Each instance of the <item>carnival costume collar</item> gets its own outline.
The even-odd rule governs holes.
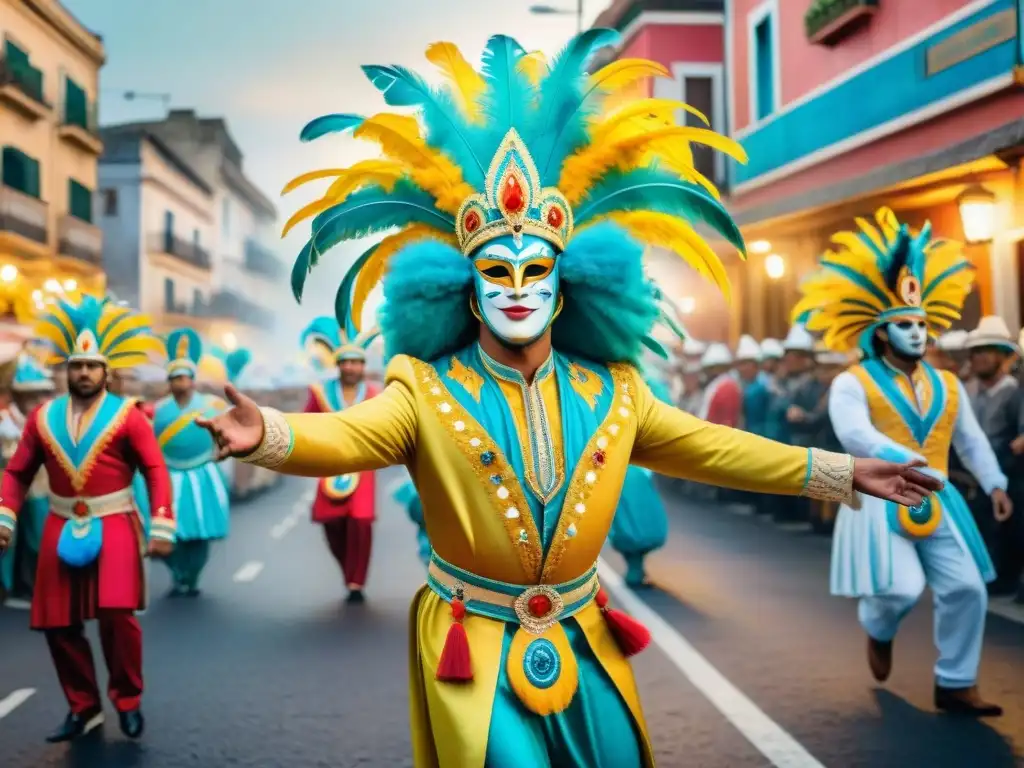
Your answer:
[[[719,257],[692,226],[701,221],[743,252],[742,235],[718,199],[717,189],[694,168],[690,142],[706,144],[745,162],[740,145],[705,128],[676,125],[676,113],[683,110],[705,117],[679,101],[647,98],[624,104],[622,92],[646,78],[669,76],[663,65],[639,59],[621,59],[589,75],[586,67],[596,50],[620,42],[614,30],[594,29],[580,34],[551,62],[501,34],[489,40],[478,72],[452,43],[431,44],[426,56],[448,79],[437,89],[403,66],[365,66],[363,70],[389,106],[413,109],[413,114],[382,113],[370,117],[341,113],[314,119],[300,133],[303,141],[346,132],[378,144],[385,156],[346,168],[305,173],[286,185],[285,193],[315,179],[334,179],[325,196],[295,212],[284,231],[312,217],[312,233],[292,268],[292,289],[299,300],[309,273],[326,251],[339,243],[397,229],[357,258],[338,289],[335,308],[339,324],[362,333],[362,316],[370,291],[382,281],[385,300],[378,318],[387,356],[403,353],[430,360],[468,345],[480,331],[475,306],[484,289],[475,273],[474,258],[503,237],[513,250],[536,238],[549,246],[552,277],[543,297],[545,318],[557,349],[603,361],[636,360],[660,309],[642,268],[644,246],[659,246],[674,251],[728,294],[728,278]],[[537,265],[511,263],[508,280],[517,291],[526,283],[519,273]],[[516,306],[496,306],[491,311],[515,314]]]
[[[203,356],[203,345],[199,334],[191,328],[182,328],[171,332],[165,340],[166,353],[169,361],[166,367],[168,379],[183,375],[196,378],[199,363]]]
[[[931,336],[936,337],[958,319],[973,282],[973,269],[960,243],[931,237],[931,225],[927,222],[916,236],[887,207],[877,210],[874,224],[858,217],[859,232],[841,231],[832,237],[835,248],[822,257],[819,271],[801,286],[803,297],[793,309],[793,322],[805,322],[808,330],[822,332],[824,345],[832,351],[847,352],[858,348],[865,357],[875,356],[872,340],[878,327],[905,319],[924,319]]]
[[[77,302],[61,299],[47,306],[44,314],[36,326],[37,335],[51,345],[49,363],[56,364],[78,361],[89,361],[101,363],[112,369],[132,367],[148,363],[152,354],[161,354],[165,351],[162,341],[151,334],[149,317],[134,312],[126,306],[107,299],[100,300],[90,296],[84,296]]]

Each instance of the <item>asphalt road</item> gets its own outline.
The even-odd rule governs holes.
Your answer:
[[[423,578],[411,525],[386,495],[401,473],[384,473],[366,606],[343,605],[343,584],[317,528],[308,522],[309,481],[289,480],[268,494],[236,508],[231,539],[216,547],[199,600],[167,600],[168,578],[159,563],[152,568],[152,604],[144,619],[147,733],[139,743],[124,740],[110,711],[105,729],[71,746],[47,746],[42,740],[66,712],[41,636],[28,632],[26,611],[0,609],[0,767],[5,768],[184,768],[330,768],[411,766],[407,723],[406,636],[408,600]],[[670,543],[650,559],[650,573],[660,588],[637,595],[622,590],[615,576],[619,558],[608,553],[604,580],[619,605],[632,609],[654,629],[655,645],[634,660],[659,766],[810,768],[1024,766],[1024,624],[990,615],[982,679],[984,693],[1007,707],[1005,718],[980,724],[936,715],[931,708],[931,606],[923,603],[907,620],[897,641],[894,676],[883,690],[876,687],[868,674],[853,604],[827,595],[828,542],[717,508],[692,506],[670,497]]]

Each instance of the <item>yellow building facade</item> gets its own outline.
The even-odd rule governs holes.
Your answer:
[[[98,133],[96,106],[99,87],[99,71],[106,59],[102,40],[83,26],[57,0],[0,0],[0,235],[0,313],[6,326],[25,324],[48,297],[79,291],[98,293],[104,290],[102,232],[95,222],[98,160],[104,148]]]

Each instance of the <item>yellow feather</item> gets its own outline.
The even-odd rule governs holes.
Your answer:
[[[109,329],[124,317],[130,314],[129,308],[111,304],[107,304],[104,308],[97,322],[97,335],[101,338],[108,333]]]
[[[605,93],[609,93],[627,88],[643,78],[652,77],[669,77],[670,73],[664,66],[657,62],[636,58],[624,58],[612,62],[604,66],[590,77],[588,87]]]
[[[884,252],[887,250],[887,245],[882,236],[872,223],[861,217],[855,217],[855,222],[865,236],[869,238],[878,249]],[[845,233],[840,233],[856,237],[856,233],[849,232]],[[870,258],[874,261],[875,255],[870,253]]]
[[[357,128],[354,136],[375,141],[390,158],[406,166],[406,173],[420,187],[434,197],[438,208],[454,215],[465,199],[474,193],[473,188],[463,180],[460,168],[444,154],[428,146],[419,135],[418,124],[414,118],[384,113],[368,119]]]
[[[548,73],[549,67],[546,56],[540,51],[534,51],[522,57],[517,65],[517,69],[524,75],[533,86],[537,86]]]
[[[362,329],[362,314],[366,301],[373,289],[383,277],[390,259],[393,254],[415,241],[430,238],[446,243],[455,244],[456,237],[424,224],[412,224],[401,231],[384,238],[373,254],[360,271],[354,284],[351,308],[351,316],[357,331]]]
[[[120,313],[109,322],[106,328],[101,329],[102,321],[105,317],[105,315],[101,317],[101,323],[97,324],[99,338],[104,341],[111,340],[120,335],[127,332],[146,329],[152,324],[148,317],[140,315],[135,315],[127,311]]]
[[[57,324],[51,322],[46,320],[42,320],[35,326],[35,332],[38,337],[51,342],[65,355],[70,354],[71,350],[62,331]]]
[[[323,197],[305,205],[293,214],[282,228],[282,237],[286,236],[293,227],[305,220],[343,201],[351,194],[358,189],[374,183],[389,192],[393,189],[395,183],[404,173],[402,166],[395,162],[380,160],[367,160],[358,163],[345,170],[328,189]]]
[[[111,349],[106,349],[102,350],[104,354],[110,356],[114,355],[127,354],[159,355],[161,357],[166,357],[166,349],[157,337],[149,336],[140,336],[128,340],[117,345]]]
[[[731,287],[728,275],[719,256],[697,232],[686,222],[667,214],[644,211],[615,212],[607,217],[623,227],[640,242],[665,248],[678,254],[696,271],[719,288],[728,302],[731,298]]]
[[[151,362],[150,358],[145,354],[135,354],[133,353],[117,359],[108,361],[108,368],[113,369],[123,369],[145,365]]]
[[[304,173],[294,178],[287,183],[281,191],[281,195],[287,194],[300,186],[312,181],[324,178],[329,178],[339,176],[347,173],[348,169],[342,168],[334,168],[330,169],[323,169]]]
[[[45,312],[49,317],[49,321],[55,324],[58,328],[62,328],[72,340],[76,335],[74,325],[70,318],[58,304],[47,305]]]
[[[426,58],[443,72],[453,84],[453,91],[459,98],[459,103],[465,115],[473,122],[480,122],[482,116],[479,101],[485,90],[486,86],[484,79],[468,62],[455,44],[448,42],[438,42],[430,45],[426,52]]]

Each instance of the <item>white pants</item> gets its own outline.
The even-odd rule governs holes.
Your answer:
[[[927,583],[934,595],[934,639],[939,655],[935,668],[936,684],[949,688],[966,688],[975,684],[981,654],[987,606],[987,591],[981,575],[972,557],[944,516],[937,531],[927,539],[915,543],[892,533],[892,585],[885,594],[860,598],[858,609],[860,624],[871,637],[880,641],[891,641],[895,636],[901,620],[915,605]]]

